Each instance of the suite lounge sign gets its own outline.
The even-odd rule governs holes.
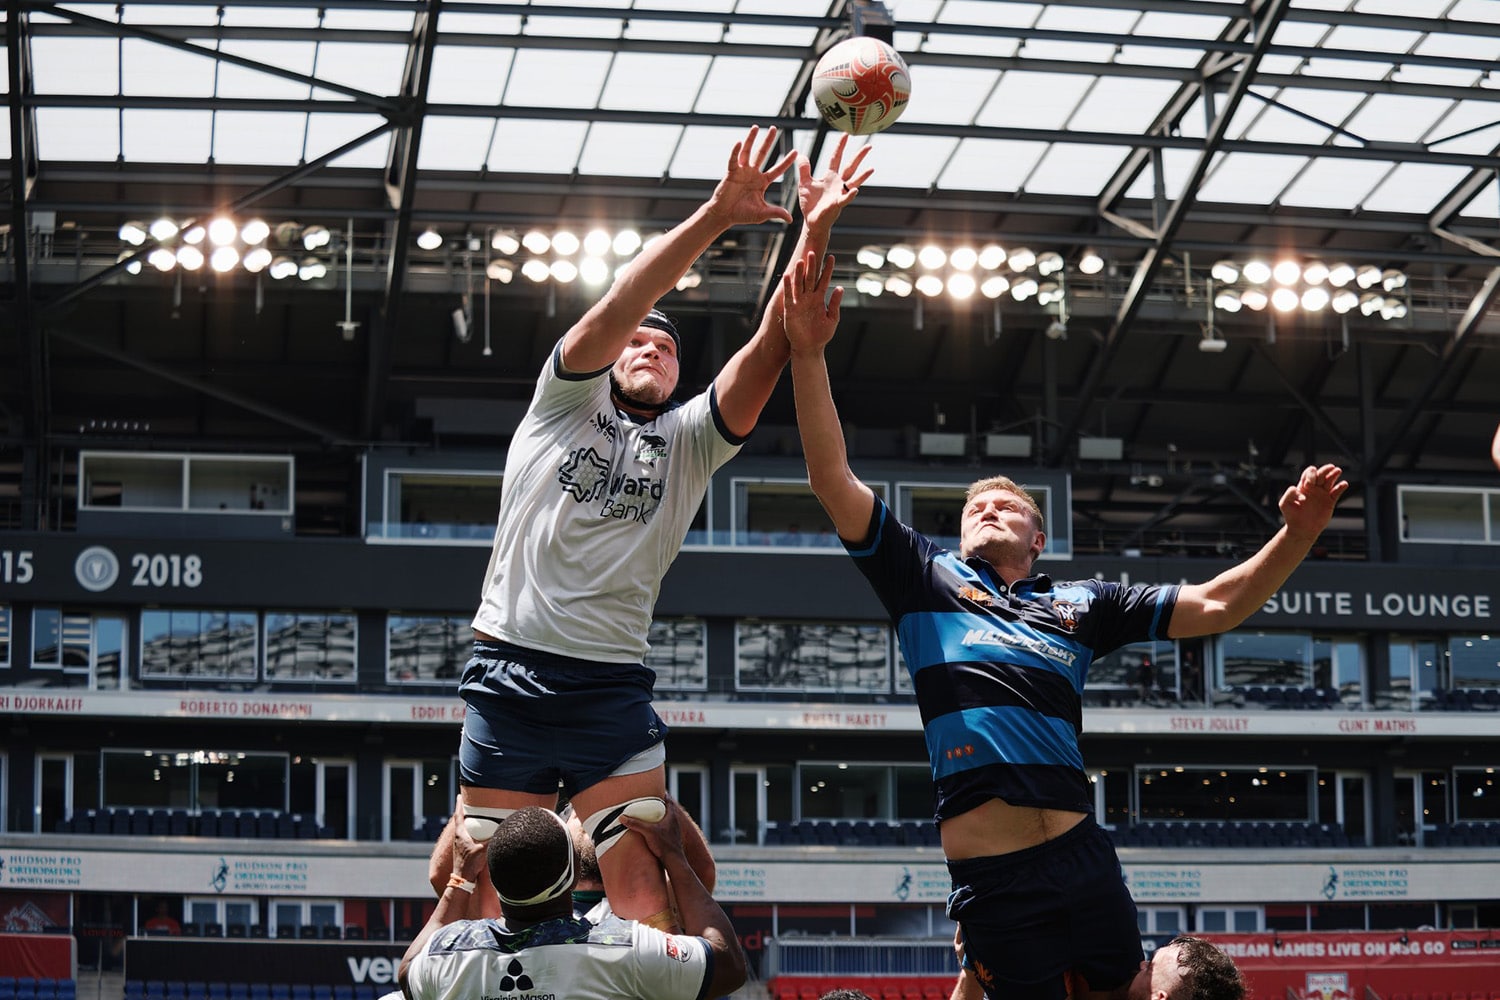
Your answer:
[[[1290,587],[1273,595],[1260,609],[1254,619],[1264,623],[1266,618],[1300,624],[1343,624],[1359,626],[1425,626],[1462,631],[1467,622],[1479,627],[1493,622],[1496,602],[1493,594],[1452,590],[1432,590],[1371,588],[1366,590],[1306,589]]]

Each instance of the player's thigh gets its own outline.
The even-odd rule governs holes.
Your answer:
[[[664,765],[659,765],[649,770],[630,774],[616,774],[606,777],[573,795],[571,800],[575,811],[581,818],[586,818],[601,810],[616,806],[635,798],[646,797],[663,798],[666,793]]]
[[[489,808],[516,809],[537,806],[553,809],[557,803],[556,793],[549,794],[481,787],[476,785],[462,785],[461,789],[465,804]]]

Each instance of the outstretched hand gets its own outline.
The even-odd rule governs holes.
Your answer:
[[[861,186],[873,173],[873,168],[860,172],[860,168],[871,147],[866,143],[853,156],[846,165],[841,164],[849,135],[841,135],[829,162],[827,171],[817,178],[813,178],[811,162],[804,158],[798,158],[798,189],[799,203],[806,225],[813,229],[827,230],[831,227],[844,207],[855,197]]]
[[[471,881],[477,879],[486,864],[486,845],[476,841],[471,837],[466,828],[463,798],[460,794],[456,800],[454,815],[452,823],[453,831],[452,856],[453,872],[462,874]]]
[[[778,131],[774,126],[768,129],[758,149],[755,141],[760,127],[752,126],[744,140],[736,144],[731,152],[726,172],[710,199],[710,209],[726,227],[744,224],[756,224],[775,219],[788,223],[793,220],[788,210],[767,200],[765,192],[799,157],[795,150],[767,168],[764,164],[774,147]]]
[[[681,807],[670,798],[666,799],[667,809],[662,820],[654,823],[649,823],[627,814],[621,815],[619,822],[630,830],[640,834],[647,847],[659,861],[671,854],[683,854],[683,837],[678,818]]]
[[[793,354],[821,351],[831,339],[837,327],[843,290],[842,285],[829,290],[835,257],[826,255],[819,270],[817,256],[810,252],[794,262],[783,277],[783,315],[787,338]]]
[[[1330,521],[1335,504],[1351,485],[1342,478],[1342,468],[1328,464],[1320,467],[1307,467],[1300,476],[1299,481],[1284,492],[1278,505],[1290,534],[1310,541],[1318,536]]]

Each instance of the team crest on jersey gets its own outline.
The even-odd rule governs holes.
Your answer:
[[[1080,607],[1068,601],[1053,600],[1052,606],[1057,618],[1057,622],[1064,630],[1071,632],[1077,629],[1079,622]]]
[[[987,607],[993,605],[993,598],[989,593],[981,589],[965,585],[958,589],[957,596],[961,599]]]
[[[647,465],[653,465],[667,454],[667,442],[665,438],[654,434],[642,434],[635,445],[636,460]]]
[[[588,503],[600,498],[606,486],[609,468],[608,463],[592,447],[574,450],[559,469],[558,481],[566,492],[571,493],[579,503]]]
[[[689,956],[686,947],[680,943],[673,935],[667,935],[665,941],[665,949],[667,956],[681,963],[685,964],[689,960]]]

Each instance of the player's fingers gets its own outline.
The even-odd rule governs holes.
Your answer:
[[[841,301],[844,293],[844,286],[835,286],[829,298],[827,310],[827,314],[836,326],[839,319]]]
[[[845,169],[845,176],[851,176],[859,167],[872,148],[867,142],[857,151]]]
[[[836,173],[839,170],[848,137],[847,133],[841,135],[829,161],[829,170]]]

